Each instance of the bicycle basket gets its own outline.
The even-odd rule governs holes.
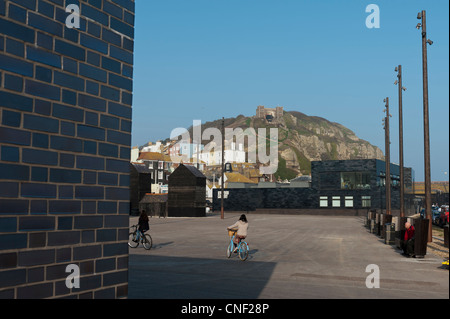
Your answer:
[[[237,231],[238,230],[228,230],[228,236],[230,237],[234,236]]]

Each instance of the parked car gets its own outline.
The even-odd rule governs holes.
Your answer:
[[[442,227],[449,223],[449,207],[448,205],[444,205],[440,207],[442,208],[441,209],[439,221],[439,226]]]
[[[439,225],[440,216],[439,207],[437,206],[432,206],[432,210],[431,215],[432,223],[436,225]],[[420,212],[420,214],[422,218],[426,218],[425,209],[423,208]]]
[[[439,225],[440,215],[439,207],[437,206],[432,206],[432,223],[436,225]]]

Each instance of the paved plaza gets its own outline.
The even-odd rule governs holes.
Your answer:
[[[333,298],[344,299],[401,298],[449,298],[449,271],[441,265],[443,258],[429,253],[423,259],[407,258],[394,246],[384,244],[384,240],[368,232],[361,217],[253,214],[247,215],[250,225],[247,240],[250,246],[250,256],[244,263],[235,255],[228,259],[225,254],[229,239],[225,228],[237,220],[239,215],[226,213],[223,220],[216,214],[201,218],[150,218],[150,233],[153,239],[153,248],[148,251],[141,247],[129,250],[129,298],[174,299],[305,299]],[[366,267],[373,264],[379,268],[380,288],[367,288],[365,279],[375,273],[366,271]],[[137,223],[137,217],[130,217],[130,226]]]

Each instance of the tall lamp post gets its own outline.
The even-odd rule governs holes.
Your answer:
[[[221,204],[221,219],[224,219],[224,153],[225,143],[224,124],[224,118],[222,118],[222,139],[221,158]]]
[[[444,184],[444,193],[447,193],[447,185],[446,187],[447,180],[447,176],[448,172],[446,170],[444,173],[445,177]]]
[[[397,77],[399,79],[394,82],[395,85],[398,85],[399,101],[399,151],[400,173],[400,217],[405,217],[404,210],[404,165],[403,142],[403,127],[402,104],[402,91],[406,91],[406,88],[402,86],[402,66],[398,65],[395,69],[396,72],[398,72]]]
[[[386,214],[391,216],[391,189],[390,166],[390,141],[389,118],[392,116],[389,112],[389,97],[387,97],[382,101],[386,103],[384,112],[386,112],[384,123],[385,135],[385,152],[386,174],[385,179],[386,195]]]
[[[426,217],[429,221],[428,242],[432,242],[431,203],[431,184],[430,161],[430,147],[429,124],[428,90],[428,82],[427,59],[427,44],[432,45],[433,41],[427,39],[426,30],[426,11],[424,10],[418,13],[417,18],[422,21],[415,26],[418,29],[422,28],[422,58],[423,80],[423,107],[424,129],[424,155],[425,177],[425,209]]]

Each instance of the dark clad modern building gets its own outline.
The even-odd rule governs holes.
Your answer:
[[[312,161],[311,166],[311,186],[306,188],[304,184],[293,183],[276,187],[265,187],[261,184],[245,188],[230,188],[226,190],[226,197],[224,201],[224,209],[230,211],[251,211],[265,209],[280,210],[296,210],[309,209],[320,210],[325,213],[338,210],[342,212],[352,210],[356,213],[363,213],[370,209],[385,210],[386,205],[385,192],[385,162],[377,159],[361,159],[354,160]],[[392,209],[397,211],[400,207],[399,178],[399,165],[390,164]],[[414,171],[410,168],[405,168],[405,208],[412,214],[414,209],[412,188],[414,179]],[[220,210],[219,189],[213,189],[213,204],[214,210]]]
[[[317,192],[318,200],[318,207],[323,208],[329,207],[334,208],[377,208],[383,211],[386,207],[386,200],[385,196],[386,188],[386,166],[385,162],[377,159],[363,159],[359,160],[312,161],[311,165],[312,175],[312,188]],[[393,210],[400,209],[400,168],[397,164],[390,163],[391,185],[391,201]],[[411,191],[415,174],[411,168],[404,168],[405,180],[405,189],[408,194],[412,193]],[[411,209],[412,201],[409,196],[407,199],[407,209]]]
[[[169,177],[168,206],[168,217],[202,217],[206,216],[206,178],[195,166],[180,164]]]
[[[130,163],[130,215],[138,215],[140,211],[139,207],[139,203],[144,197],[147,193],[151,193],[152,177],[152,173],[150,169],[144,164],[138,163]]]
[[[135,0],[0,0],[0,298],[127,298],[128,272],[129,167],[131,133],[131,119]],[[77,5],[80,11],[80,28],[68,28],[66,7],[69,3]],[[69,265],[78,266],[80,273],[80,287],[66,287],[67,269]]]

